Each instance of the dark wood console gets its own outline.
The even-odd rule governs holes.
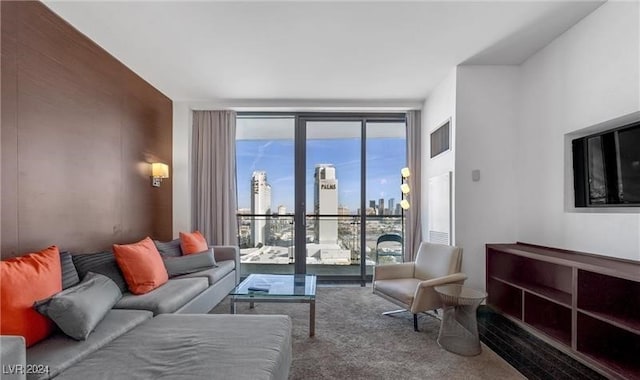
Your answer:
[[[640,380],[640,274],[640,262],[635,262],[521,243],[511,244],[486,244],[486,288],[488,293],[487,304],[553,345],[609,377]]]

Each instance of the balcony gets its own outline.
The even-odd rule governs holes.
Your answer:
[[[376,261],[376,244],[379,236],[388,233],[402,234],[402,215],[366,215],[366,228],[362,230],[359,215],[338,215],[323,216],[307,215],[305,231],[306,238],[306,257],[307,273],[331,276],[359,276],[361,260],[361,235],[365,233],[365,257],[366,273],[371,274]],[[293,215],[260,215],[238,214],[238,237],[241,259],[241,272],[243,276],[252,273],[293,273],[295,260],[295,228]],[[379,261],[385,263],[401,261],[401,245],[384,243],[380,245],[381,252],[388,254],[382,255]]]

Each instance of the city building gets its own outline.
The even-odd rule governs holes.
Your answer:
[[[351,213],[349,208],[345,206],[341,205],[342,206],[338,207],[338,215],[345,216],[350,215],[350,213]]]
[[[271,213],[271,187],[267,181],[267,175],[265,171],[254,171],[251,180],[251,189],[252,193],[251,202],[251,213],[253,214],[251,226],[251,245],[256,246],[262,242],[263,245],[267,243],[269,230],[268,220],[268,216],[254,216],[257,215],[266,215]]]
[[[314,212],[316,216],[315,231],[315,242],[322,244],[334,244],[337,242],[338,230],[338,222],[335,216],[338,212],[338,182],[335,167],[331,164],[316,164],[314,177],[315,181],[314,186]],[[321,215],[334,215],[334,217],[325,218]]]
[[[336,168],[331,164],[318,164],[315,166],[314,183],[314,212],[316,216],[314,227],[314,242],[307,244],[307,263],[312,264],[322,264],[345,265],[351,264],[351,250],[346,249],[339,244],[338,231],[339,222],[337,217],[338,211],[338,181],[336,175]],[[323,215],[329,215],[327,218]]]
[[[378,202],[378,215],[384,215],[385,213],[385,205],[384,198],[380,198]]]
[[[390,198],[388,201],[388,214],[390,214],[394,213],[395,209],[395,198]]]

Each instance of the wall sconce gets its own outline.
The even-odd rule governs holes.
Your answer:
[[[151,165],[152,187],[160,187],[162,179],[169,178],[169,165],[162,163],[152,163]]]
[[[401,184],[400,188],[402,193],[402,199],[400,203],[401,208],[404,210],[408,210],[410,206],[410,205],[407,199],[405,199],[405,196],[409,196],[408,195],[411,189],[407,182],[408,180],[407,179],[410,175],[410,169],[407,167],[405,167],[401,169]]]
[[[404,251],[405,245],[404,241],[405,231],[405,211],[409,210],[410,206],[408,199],[407,199],[411,190],[407,180],[410,176],[410,170],[407,166],[401,169],[401,187],[400,185],[401,193],[401,200],[400,204],[401,210],[402,247],[403,257],[404,259]]]

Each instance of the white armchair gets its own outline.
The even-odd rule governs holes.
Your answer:
[[[442,305],[441,300],[433,288],[440,285],[449,284],[463,284],[467,277],[464,273],[460,273],[462,260],[462,248],[451,246],[422,242],[419,247],[415,262],[397,264],[379,265],[374,268],[373,292],[394,303],[399,305],[405,309],[384,313],[389,314],[402,311],[410,311],[414,318],[414,329],[418,332],[417,313],[439,309]]]

